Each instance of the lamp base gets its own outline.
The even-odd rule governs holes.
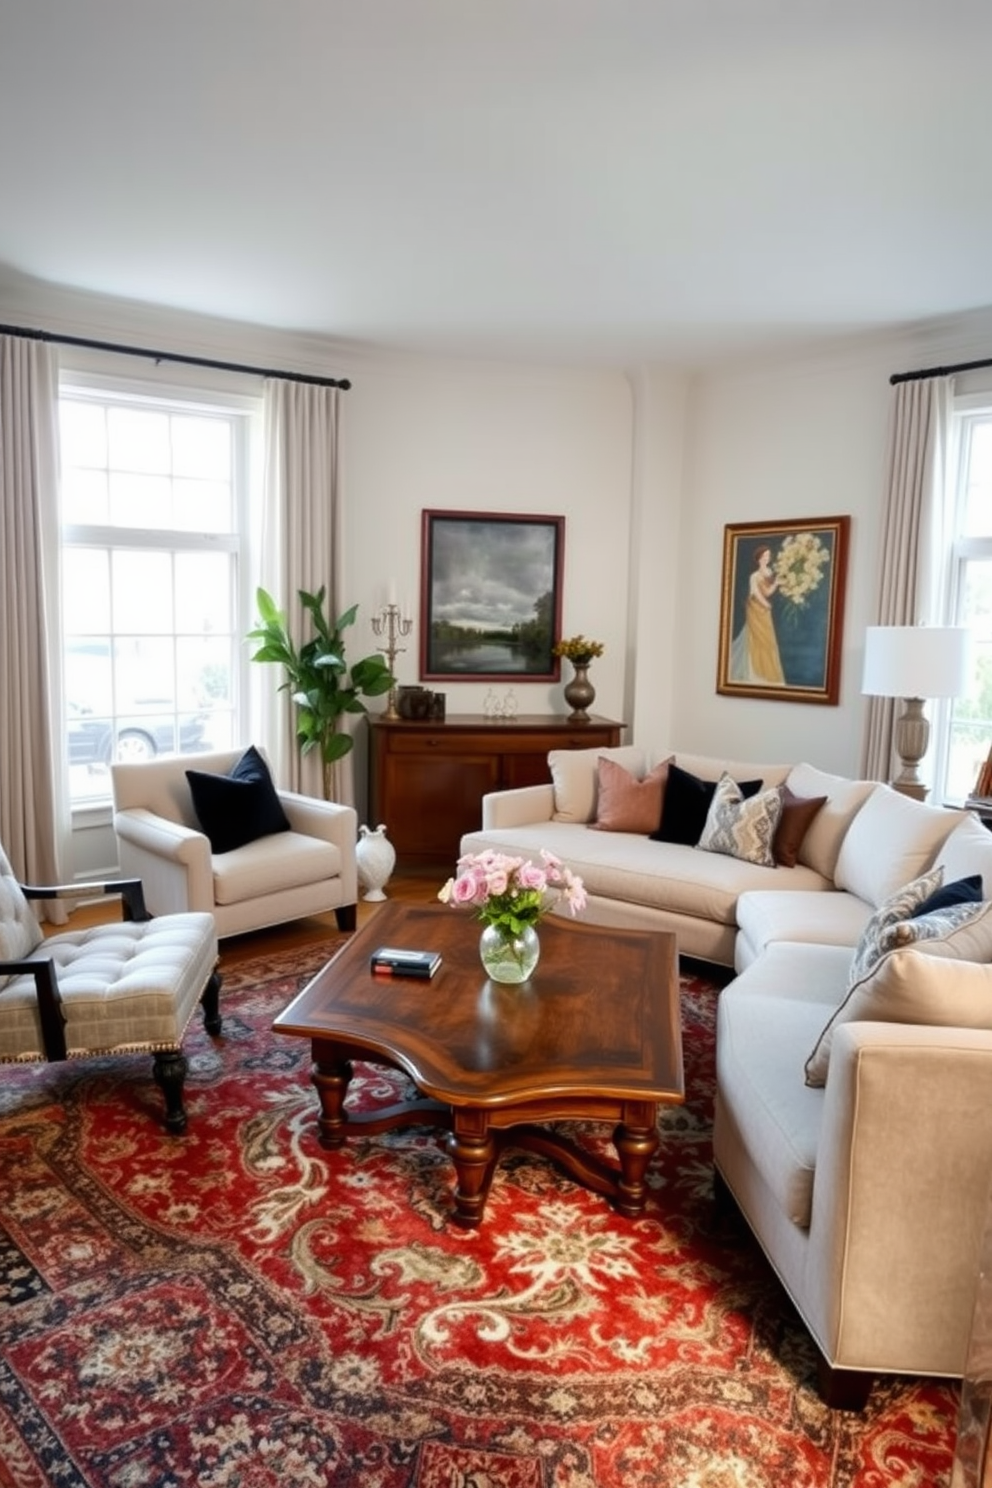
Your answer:
[[[929,789],[920,777],[918,765],[927,752],[930,734],[930,724],[923,712],[924,701],[919,698],[908,698],[904,700],[905,708],[895,725],[895,744],[901,768],[898,777],[891,782],[892,789],[919,800],[925,800]]]

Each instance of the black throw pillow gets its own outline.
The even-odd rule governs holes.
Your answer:
[[[215,853],[224,853],[271,834],[290,830],[290,825],[272,781],[266,762],[254,746],[250,747],[226,776],[191,770],[186,771],[196,816]]]
[[[911,917],[917,918],[935,911],[965,903],[980,903],[983,899],[983,880],[981,875],[973,875],[945,884],[936,890],[918,906]]]
[[[656,831],[650,834],[650,840],[678,843],[691,846],[697,846],[703,832],[717,782],[703,780],[672,763],[669,770],[663,801],[660,825]],[[738,786],[744,798],[753,797],[761,788],[763,782],[759,780],[739,782]]]

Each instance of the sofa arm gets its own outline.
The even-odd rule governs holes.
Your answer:
[[[514,828],[530,824],[538,824],[552,820],[554,807],[554,787],[549,783],[486,794],[482,799],[482,829]]]
[[[113,824],[119,845],[121,870],[128,876],[142,879],[147,906],[153,915],[191,911],[214,911],[213,879],[210,843],[205,834],[160,816],[144,808],[130,808],[114,813]]]
[[[811,1324],[843,1366],[956,1375],[964,1371],[992,1163],[992,1031],[853,1021],[835,1029],[815,1172],[806,1283]],[[886,1339],[885,1358],[878,1358],[878,1339]]]
[[[358,835],[357,811],[352,807],[280,789],[278,795],[293,830],[331,843],[339,849],[342,867],[343,904],[357,903],[358,891],[356,846]]]

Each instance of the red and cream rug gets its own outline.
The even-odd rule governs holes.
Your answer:
[[[688,1103],[666,1112],[647,1213],[632,1222],[536,1157],[506,1150],[479,1231],[467,1234],[447,1222],[452,1172],[436,1132],[417,1129],[361,1140],[336,1155],[318,1147],[307,1045],[270,1034],[270,1021],[326,958],[314,947],[242,964],[223,984],[224,1037],[213,1044],[197,1025],[187,1038],[189,1131],[179,1140],[165,1134],[148,1059],[119,1059],[34,1069],[0,1068],[0,1485],[4,1488],[267,1488],[271,1485],[358,1485],[362,1488],[751,1488],[937,1488],[949,1484],[959,1391],[948,1383],[889,1379],[876,1387],[864,1416],[828,1412],[815,1395],[813,1349],[752,1240],[744,1232],[731,1244],[712,1228],[710,1146],[715,988],[698,977],[682,978]],[[353,1088],[364,1104],[396,1099],[402,1077],[361,1065]],[[583,1139],[607,1151],[607,1129],[588,1126]]]

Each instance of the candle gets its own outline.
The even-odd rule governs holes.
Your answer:
[[[396,603],[396,595],[397,591],[395,578],[390,578],[388,589],[388,604],[393,605]]]

